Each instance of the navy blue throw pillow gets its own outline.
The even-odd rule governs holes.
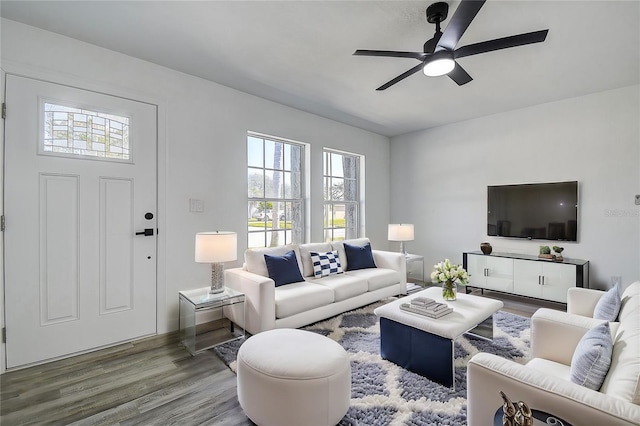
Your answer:
[[[359,246],[343,243],[347,259],[347,270],[353,270],[371,268],[377,268],[374,261],[370,243],[368,243],[363,246]]]
[[[275,256],[264,254],[265,262],[267,267],[269,278],[273,279],[276,287],[291,283],[300,282],[304,281],[299,268],[296,255],[294,251],[290,251],[281,256]]]

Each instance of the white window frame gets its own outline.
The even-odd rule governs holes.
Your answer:
[[[364,210],[361,194],[363,190],[363,177],[364,157],[363,155],[327,148],[323,148],[323,207],[324,211],[323,216],[323,233],[325,241],[333,241],[347,239],[358,238],[361,233],[362,213]],[[351,157],[356,161],[354,177],[338,176],[331,173],[333,166],[331,163],[332,154],[337,154],[346,157]],[[354,182],[351,186],[355,192],[355,196],[353,200],[333,199],[333,192],[327,186],[327,182],[331,182],[334,178]],[[336,208],[342,205],[345,207],[345,222],[344,226],[336,226],[334,221]],[[330,164],[326,164],[327,159],[329,159]],[[343,183],[343,192],[346,187]],[[353,223],[348,223],[350,219]]]
[[[247,248],[253,248],[274,246],[273,235],[276,231],[284,235],[284,241],[277,240],[276,247],[292,243],[301,244],[306,241],[306,213],[307,201],[306,197],[307,189],[306,181],[307,157],[308,145],[304,143],[254,132],[247,132],[247,196],[248,218],[249,224],[247,234]],[[265,180],[268,172],[294,172],[294,166],[287,170],[284,163],[280,169],[266,167],[267,163],[265,145],[265,141],[300,147],[299,166],[299,173],[300,177],[298,197],[285,197],[286,193],[281,197],[268,197],[266,193],[266,182],[262,181],[263,193],[260,197],[249,195],[250,188],[248,174],[251,169],[261,169]],[[252,221],[255,211],[251,211],[251,206],[260,203],[290,203],[298,205],[298,209],[284,209],[285,219],[285,229],[273,228],[275,217],[280,222],[280,211],[270,211],[270,220],[259,219],[265,226],[258,229]],[[263,139],[262,167],[257,167],[249,164],[249,138]],[[255,245],[257,234],[263,234],[263,245]],[[288,234],[286,226],[289,222],[294,226]],[[271,222],[271,228],[267,224]]]

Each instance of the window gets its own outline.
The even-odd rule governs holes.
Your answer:
[[[354,238],[358,238],[359,204],[359,198],[360,156],[328,150],[324,150],[323,157],[324,203],[324,241],[334,241]]]
[[[293,243],[304,243],[304,190],[303,179],[304,145],[250,133],[247,138],[248,168],[248,247],[273,247]]]
[[[122,161],[131,162],[129,134],[129,118],[90,110],[43,102],[43,138],[39,150],[40,154],[73,157],[90,157],[96,159]]]

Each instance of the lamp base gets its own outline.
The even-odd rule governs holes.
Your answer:
[[[210,294],[215,294],[224,292],[225,289],[224,284],[224,263],[212,263],[211,285]]]
[[[400,251],[405,257],[407,256],[407,252],[406,250],[404,241],[401,241],[400,244]]]

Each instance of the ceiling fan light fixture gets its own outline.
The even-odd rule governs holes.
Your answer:
[[[442,52],[436,52],[432,57],[425,61],[423,69],[424,74],[432,77],[441,76],[447,74],[452,71],[455,67],[455,62],[450,52],[440,51]]]

